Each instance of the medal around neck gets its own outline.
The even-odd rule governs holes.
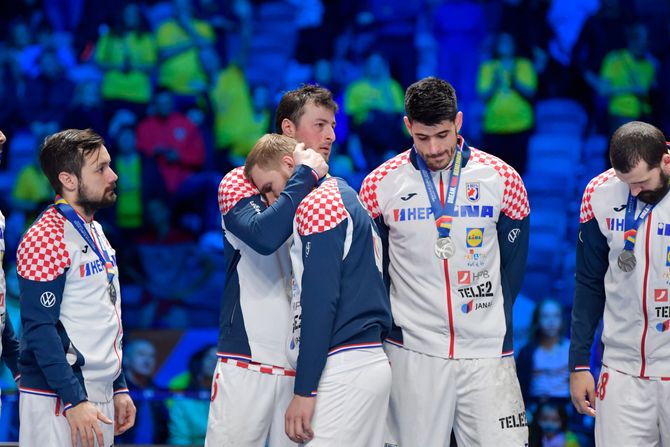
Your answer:
[[[115,287],[113,283],[109,283],[108,290],[109,295],[111,303],[114,305],[116,304],[117,298],[117,292]]]
[[[455,245],[451,237],[441,237],[443,238],[438,238],[435,244],[435,255],[440,259],[449,259],[454,255],[455,251]]]
[[[622,271],[626,272],[630,272],[635,269],[636,263],[636,259],[634,253],[630,250],[623,250],[619,255],[617,261],[618,266]]]

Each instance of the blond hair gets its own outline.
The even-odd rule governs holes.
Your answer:
[[[245,177],[251,180],[251,171],[254,166],[264,169],[273,168],[279,165],[281,158],[287,155],[291,157],[297,143],[294,139],[287,136],[273,133],[268,133],[261,137],[254,145],[246,159],[244,170]]]

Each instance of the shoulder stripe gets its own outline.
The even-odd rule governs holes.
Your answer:
[[[301,236],[306,236],[315,233],[321,233],[336,227],[336,226],[347,218],[347,212],[342,199],[337,182],[336,178],[330,178],[322,183],[318,188],[313,191],[302,201],[297,210],[296,215],[296,220],[298,231]]]
[[[241,200],[259,194],[257,189],[244,175],[244,170],[242,166],[234,169],[224,176],[220,183],[218,191],[218,198],[219,208],[222,215],[226,214]]]
[[[614,169],[609,169],[594,178],[590,181],[585,189],[582,199],[580,209],[580,223],[585,223],[594,218],[595,217],[591,203],[591,198],[594,191],[600,186],[607,182],[611,178],[615,176]]]
[[[64,229],[66,218],[57,212],[55,208],[51,207],[43,213],[29,229],[21,241],[17,253],[17,272],[23,278],[34,281],[51,281],[60,276],[71,263],[64,239]]]
[[[378,217],[381,212],[377,199],[377,188],[380,181],[387,175],[410,161],[410,150],[408,150],[390,159],[371,172],[363,181],[360,192],[360,198],[365,207],[372,218]]]
[[[519,220],[523,219],[529,215],[530,210],[527,193],[521,177],[514,168],[499,158],[475,148],[471,148],[471,152],[470,161],[481,163],[491,167],[497,171],[504,181],[504,189],[501,210],[503,213],[512,219]]]

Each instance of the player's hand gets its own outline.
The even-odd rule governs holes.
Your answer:
[[[0,131],[0,146],[2,146],[6,141],[6,137],[2,131]]]
[[[578,371],[570,373],[570,389],[571,399],[573,404],[579,413],[589,415],[595,417],[596,413],[595,409],[596,403],[595,381],[590,371]]]
[[[285,430],[287,435],[293,442],[300,443],[305,443],[312,439],[314,435],[313,431],[311,427],[311,422],[314,412],[316,401],[316,397],[307,397],[295,395],[287,409],[285,416]]]
[[[313,169],[317,174],[320,179],[328,173],[328,166],[322,155],[310,148],[305,148],[304,143],[298,143],[295,148],[293,154],[293,158],[296,164],[296,165],[303,164]]]
[[[115,417],[115,428],[114,435],[117,436],[123,433],[133,426],[135,422],[136,413],[136,409],[129,394],[121,393],[115,395],[113,399],[114,403]]]
[[[83,401],[67,410],[66,415],[71,431],[71,439],[73,447],[77,445],[77,435],[80,435],[82,447],[95,447],[95,438],[99,446],[104,446],[103,435],[98,420],[106,424],[114,423],[92,404],[87,401]]]

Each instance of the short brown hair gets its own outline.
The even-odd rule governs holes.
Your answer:
[[[292,156],[297,141],[287,136],[273,133],[269,133],[260,138],[254,145],[245,162],[244,173],[247,179],[251,180],[251,170],[255,165],[262,169],[272,168],[278,165],[281,158],[286,155]]]
[[[99,150],[104,144],[103,138],[91,129],[80,130],[76,129],[68,129],[47,137],[41,147],[39,157],[42,170],[57,194],[62,194],[62,184],[59,178],[61,171],[73,174],[80,180],[85,157]]]
[[[301,117],[304,113],[304,108],[310,101],[314,104],[332,111],[335,114],[338,110],[337,103],[334,101],[332,92],[326,88],[313,84],[306,84],[297,89],[284,93],[277,107],[275,114],[275,131],[282,134],[282,123],[284,119],[288,119],[297,126]]]

